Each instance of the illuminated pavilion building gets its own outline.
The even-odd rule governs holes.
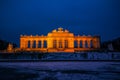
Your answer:
[[[100,47],[100,37],[98,36],[84,36],[86,35],[80,36],[81,35],[76,36],[72,33],[71,33],[67,30],[65,28],[65,30],[62,28],[58,28],[47,34],[47,36],[37,36],[39,35],[34,36],[30,35],[30,36],[25,35],[21,35],[20,38],[20,50],[29,51],[34,51],[49,52],[70,52],[85,51],[98,50]]]

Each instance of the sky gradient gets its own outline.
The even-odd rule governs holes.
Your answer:
[[[69,31],[74,33],[76,36],[77,34],[84,35],[100,35],[101,37],[101,41],[105,41],[114,39],[118,37],[120,37],[120,4],[120,0],[0,0],[0,39],[7,40],[7,41],[17,43],[15,44],[19,45],[19,38],[21,34],[30,35],[37,35],[35,34],[42,35],[47,35],[47,33],[52,31],[53,29],[57,29],[58,27],[62,27],[69,30]]]

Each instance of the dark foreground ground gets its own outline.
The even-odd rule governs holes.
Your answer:
[[[66,53],[60,52],[62,53],[58,52],[60,53],[47,53],[31,52],[23,52],[19,53],[0,53],[0,61],[13,61],[11,60],[16,61],[22,60],[20,61],[30,60],[35,61],[33,60],[38,61],[57,61],[55,60],[62,61],[71,60],[82,61],[80,60],[89,61],[99,60],[102,61],[100,60],[114,61],[112,60],[116,61],[120,61],[120,52],[84,52],[70,53]]]
[[[88,61],[90,62],[78,61],[61,61],[53,62],[55,61],[49,62],[44,62],[40,61],[42,62],[0,62],[0,80],[120,80],[120,62],[99,62],[101,61],[97,62],[96,60],[96,62]]]

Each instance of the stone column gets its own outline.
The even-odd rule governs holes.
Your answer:
[[[26,40],[25,43],[25,47],[28,48],[28,40]]]
[[[91,48],[90,41],[89,39],[87,42],[88,48]]]
[[[24,40],[23,45],[24,43],[24,48],[26,48],[26,40]]]
[[[36,40],[36,48],[38,48],[38,40]]]
[[[62,43],[62,48],[65,48],[65,42],[63,38]]]
[[[55,42],[55,46],[57,49],[57,39]]]
[[[69,48],[69,39],[67,39],[67,48]]]
[[[20,48],[23,48],[21,49],[25,48],[25,39],[24,38],[20,38]]]
[[[100,48],[100,39],[98,37],[96,44],[97,42],[97,48]]]
[[[83,40],[82,43],[82,47],[85,48],[85,40]]]
[[[57,48],[59,48],[59,40],[56,41]]]
[[[100,48],[100,36],[94,36],[93,39],[93,48]]]
[[[44,48],[44,40],[41,40],[41,48]]]
[[[80,41],[78,39],[77,44],[78,45],[77,48],[80,48]]]
[[[93,48],[97,48],[96,40],[93,40]]]
[[[64,48],[68,48],[68,40],[64,40]]]
[[[30,40],[30,48],[34,47],[33,46],[33,42],[34,41]]]
[[[25,48],[28,48],[28,41],[26,39],[25,44]]]

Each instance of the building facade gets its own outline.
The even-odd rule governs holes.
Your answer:
[[[100,48],[100,37],[98,36],[84,36],[86,35],[80,36],[81,35],[76,36],[72,33],[71,33],[67,30],[65,28],[65,30],[62,28],[58,28],[47,34],[47,36],[37,36],[39,35],[34,36],[30,35],[30,36],[25,35],[21,35],[20,38],[20,49],[26,51],[34,51],[49,52],[69,52],[84,51],[96,50]]]

